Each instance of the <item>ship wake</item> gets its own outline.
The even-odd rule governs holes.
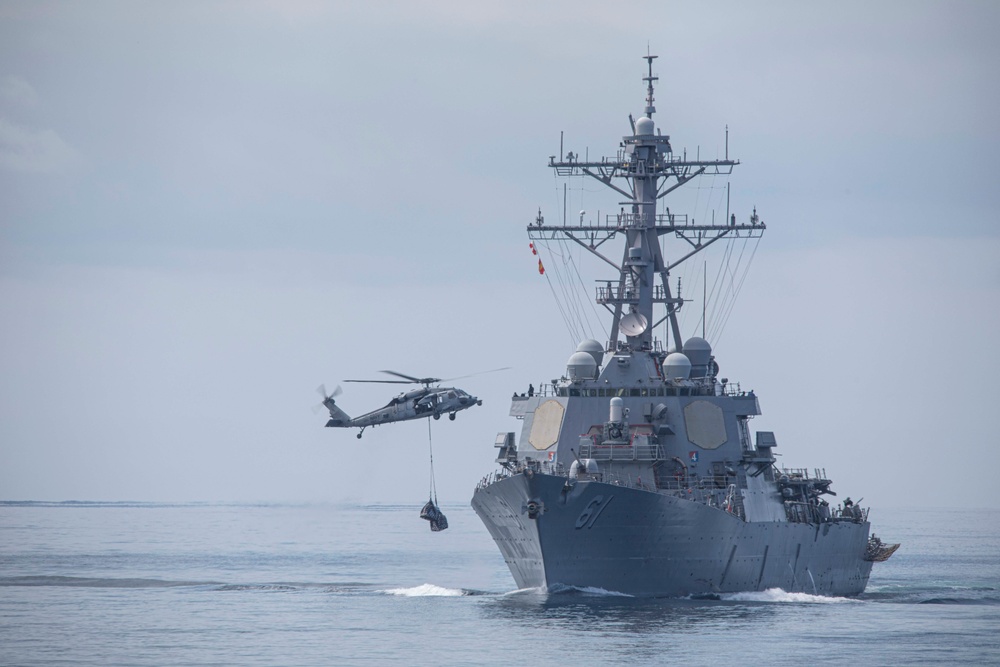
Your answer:
[[[417,586],[408,588],[399,588],[387,589],[379,592],[391,595],[407,597],[458,597],[473,594],[462,589],[447,588],[428,583]]]
[[[771,588],[764,591],[752,592],[743,592],[724,594],[719,594],[719,599],[727,601],[774,603],[800,603],[823,604],[856,603],[860,601],[845,597],[826,596],[797,592],[787,592],[779,588]]]

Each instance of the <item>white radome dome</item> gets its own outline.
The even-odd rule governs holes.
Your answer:
[[[602,365],[604,354],[604,348],[602,344],[596,340],[592,339],[587,339],[580,343],[577,348],[577,352],[585,352],[591,355],[594,359],[598,367]]]
[[[684,353],[675,352],[668,355],[664,360],[662,366],[665,378],[668,380],[681,379],[688,379],[690,376],[692,364],[689,358]]]
[[[587,352],[578,352],[573,353],[567,362],[567,376],[573,381],[589,379],[595,379],[597,372],[597,364],[593,356]]]

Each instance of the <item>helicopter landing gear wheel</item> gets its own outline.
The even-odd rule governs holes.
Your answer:
[[[359,439],[363,438],[362,437],[362,433],[360,432],[355,436]]]
[[[456,414],[454,413],[450,413],[449,415],[449,419],[453,422],[456,418]]]
[[[439,420],[441,415],[439,413],[435,413],[433,416],[433,417],[435,420]]]

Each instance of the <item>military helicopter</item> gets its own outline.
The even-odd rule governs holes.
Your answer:
[[[321,385],[316,389],[324,399],[318,407],[327,407],[331,416],[325,427],[348,428],[355,427],[360,428],[357,438],[361,438],[366,427],[432,416],[439,420],[442,414],[448,413],[450,420],[455,420],[457,412],[482,404],[482,400],[461,389],[450,387],[431,386],[441,382],[472,377],[472,375],[446,379],[429,377],[419,378],[386,369],[380,372],[404,379],[388,380],[344,380],[350,382],[403,384],[419,384],[424,386],[399,394],[383,407],[352,418],[337,406],[334,399],[342,392],[339,386],[331,394],[327,394],[325,386]],[[472,374],[476,375],[504,370],[508,367]]]

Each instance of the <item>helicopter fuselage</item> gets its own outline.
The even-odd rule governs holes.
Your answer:
[[[362,428],[383,424],[427,417],[439,418],[443,414],[447,413],[452,420],[457,412],[482,404],[481,400],[460,389],[451,387],[436,387],[416,389],[400,394],[382,407],[353,418],[349,417],[335,405],[333,399],[329,398],[324,403],[329,410],[331,418],[325,426],[340,428]]]

